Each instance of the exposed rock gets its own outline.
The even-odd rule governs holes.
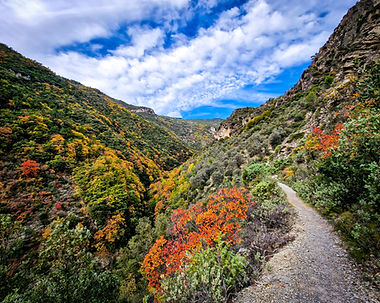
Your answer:
[[[362,0],[349,10],[328,40],[315,56],[313,61],[309,68],[304,71],[300,79],[294,87],[287,91],[284,96],[274,99],[269,100],[263,105],[257,108],[249,107],[235,110],[230,117],[221,123],[216,135],[216,138],[220,139],[238,132],[242,129],[249,120],[259,115],[265,110],[273,106],[274,108],[285,104],[292,101],[297,94],[304,93],[311,89],[314,84],[319,84],[328,75],[333,75],[336,82],[342,82],[350,74],[355,74],[362,67],[369,63],[380,59],[380,27],[379,23],[380,15],[380,0]]]
[[[135,113],[146,113],[151,115],[156,116],[156,115],[153,109],[146,107],[139,106],[141,107],[139,107],[137,106],[133,108],[129,108],[129,110]]]

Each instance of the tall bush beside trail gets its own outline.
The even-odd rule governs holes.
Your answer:
[[[346,123],[341,131],[336,145],[330,148],[326,156],[319,163],[318,170],[321,175],[321,181],[327,186],[335,187],[334,193],[338,207],[343,210],[360,201],[370,198],[375,199],[370,203],[375,204],[379,204],[379,197],[373,194],[378,188],[379,182],[373,182],[379,170],[380,148],[380,112],[372,110],[363,113],[357,118]]]
[[[270,171],[270,167],[268,167],[264,164],[257,162],[253,162],[243,171],[242,178],[245,183],[258,183],[263,177],[268,175]]]
[[[200,250],[215,247],[216,243],[222,238],[229,247],[241,241],[239,234],[243,222],[247,217],[248,207],[254,204],[247,192],[244,188],[234,188],[232,189],[223,189],[216,195],[211,195],[206,205],[199,203],[195,204],[187,210],[179,209],[173,212],[167,238],[162,237],[157,240],[146,256],[142,264],[143,269],[149,282],[149,289],[154,293],[156,298],[164,294],[162,288],[162,279],[176,276],[184,270],[188,264],[192,263]]]
[[[315,142],[307,147],[322,151],[322,157],[316,165],[317,175],[312,179],[312,183],[303,181],[303,188],[306,184],[309,189],[313,189],[314,194],[310,201],[325,214],[335,216],[337,226],[351,245],[351,251],[356,257],[361,258],[373,253],[379,257],[380,246],[379,227],[379,215],[378,210],[380,206],[380,184],[379,180],[380,172],[380,113],[378,108],[363,109],[353,118],[339,127],[339,131],[334,130],[332,134],[328,135],[318,132],[314,138],[308,141]]]

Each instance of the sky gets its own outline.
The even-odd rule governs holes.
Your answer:
[[[311,58],[323,45],[348,9],[357,2],[352,0],[197,0],[0,0],[0,41],[24,55],[41,63],[60,75],[98,89],[112,97],[132,104],[153,108],[157,114],[185,118],[227,118],[235,108],[262,105],[267,99],[281,95],[295,84],[304,70],[311,62]]]

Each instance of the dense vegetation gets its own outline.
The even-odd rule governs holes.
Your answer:
[[[145,257],[142,265],[149,283],[149,289],[159,301],[172,302],[224,302],[258,275],[270,255],[290,239],[286,234],[291,226],[291,212],[283,195],[264,167],[260,167],[259,176],[255,178],[246,177],[246,186],[251,189],[251,193],[243,187],[224,188],[215,195],[210,195],[204,203],[200,202],[193,204],[186,209],[180,208],[172,211],[166,234],[158,239]],[[250,166],[244,172],[250,171]],[[251,165],[257,166],[257,162]]]
[[[98,284],[104,285],[104,289],[92,290],[93,297],[104,298],[100,294],[109,295],[118,300],[118,281],[114,273],[106,271],[114,266],[114,253],[134,235],[139,218],[152,215],[153,209],[149,204],[147,188],[165,171],[174,168],[190,157],[191,152],[188,146],[168,130],[146,120],[128,110],[118,102],[97,91],[60,77],[37,63],[21,56],[4,45],[0,45],[0,156],[1,232],[0,301],[7,297],[6,301],[29,300],[33,302],[39,298],[54,301],[86,301],[87,292]],[[54,293],[39,293],[47,289],[54,288]],[[65,281],[70,276],[76,276],[79,280]],[[18,292],[23,299],[16,299]],[[71,296],[64,300],[62,296]]]
[[[329,75],[314,79],[314,83],[308,91],[291,95],[287,104],[280,98],[269,101],[266,105],[267,110],[255,110],[257,116],[253,118],[233,136],[215,142],[199,156],[167,174],[150,188],[153,204],[156,205],[155,214],[168,213],[179,207],[188,207],[195,201],[200,200],[207,204],[206,196],[216,194],[221,188],[246,185],[247,180],[256,180],[257,184],[250,190],[255,200],[263,194],[263,185],[260,179],[266,174],[276,174],[298,190],[302,198],[313,204],[325,214],[334,220],[336,226],[349,246],[353,256],[366,265],[368,278],[375,279],[379,266],[379,202],[378,198],[379,158],[379,77],[380,63],[374,63],[363,70],[360,66],[355,74],[349,73],[342,79]]]
[[[247,108],[238,110],[222,124],[231,126],[233,136],[212,142],[210,129],[220,121],[190,121],[156,116],[151,110],[124,104],[97,91],[60,77],[42,66],[0,44],[0,302],[202,302],[227,302],[241,289],[256,279],[269,257],[291,239],[288,234],[293,220],[292,211],[272,176],[276,175],[296,189],[304,200],[312,204],[333,222],[347,243],[351,254],[367,266],[368,278],[375,278],[380,269],[379,207],[379,191],[380,63],[353,57],[349,71],[338,71],[344,64],[334,57],[334,70],[319,55],[304,74],[302,85],[298,84],[284,96],[270,100],[260,108]],[[198,150],[206,144],[210,144],[192,159],[190,147]]]
[[[194,119],[188,120],[162,116],[153,115],[149,113],[145,113],[141,112],[139,115],[148,120],[159,125],[159,126],[167,129],[175,134],[195,151],[199,151],[206,146],[211,143],[214,139],[215,133],[222,119]]]
[[[346,117],[344,124],[337,124],[333,130],[324,132],[317,127],[292,155],[289,161],[295,163],[287,169],[292,172],[287,179],[298,191],[302,198],[316,206],[324,214],[333,220],[334,224],[348,244],[350,253],[357,259],[364,262],[367,266],[369,277],[376,275],[380,266],[379,262],[380,240],[379,188],[380,160],[380,96],[378,88],[380,87],[380,64],[376,63],[370,70],[368,74],[358,83],[357,102],[345,108],[341,115]]]

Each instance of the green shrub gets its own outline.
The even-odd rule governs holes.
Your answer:
[[[238,253],[233,252],[225,242],[219,240],[215,247],[202,248],[199,252],[192,256],[193,262],[185,266],[182,271],[173,277],[169,277],[163,280],[162,285],[164,294],[163,298],[165,302],[228,302],[232,295],[243,286],[249,280],[246,274],[247,266],[247,262],[245,258]]]
[[[251,192],[253,196],[259,198],[260,200],[271,199],[271,198],[276,191],[277,187],[275,181],[271,180],[266,180],[261,181],[253,188]]]
[[[272,162],[272,165],[274,169],[274,172],[277,172],[282,170],[286,167],[290,165],[292,162],[293,161],[289,158],[279,158],[281,159],[277,159]]]
[[[242,178],[245,183],[254,183],[264,176],[268,175],[270,170],[270,167],[263,164],[256,162],[254,162],[243,171]]]
[[[246,130],[249,130],[256,126],[260,122],[271,115],[271,110],[266,110],[260,115],[255,117],[249,121],[247,122],[246,126]]]
[[[284,131],[281,129],[276,129],[270,134],[269,138],[269,142],[273,148],[274,148],[280,144],[281,144],[282,141],[285,135]]]
[[[334,77],[330,75],[326,75],[328,76],[324,76],[326,77],[324,78],[322,83],[323,85],[326,89],[330,87],[334,80]]]

